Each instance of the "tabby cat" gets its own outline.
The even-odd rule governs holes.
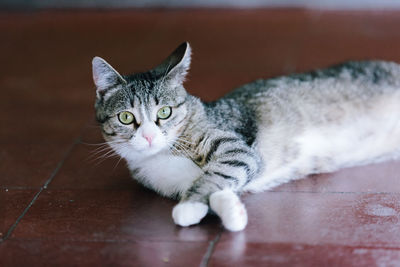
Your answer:
[[[218,214],[225,228],[231,231],[243,230],[247,223],[247,212],[239,197],[242,192],[259,192],[310,174],[333,171],[345,167],[376,162],[396,158],[400,153],[400,65],[389,62],[377,61],[351,62],[312,72],[256,81],[242,86],[217,101],[205,102],[187,93],[183,85],[191,60],[191,49],[188,43],[183,43],[160,65],[149,71],[125,76],[120,74],[104,60],[98,57],[93,58],[93,76],[96,87],[96,117],[101,126],[104,138],[115,152],[125,159],[133,178],[164,196],[179,199],[179,203],[173,208],[172,215],[174,222],[182,227],[197,224],[210,212]]]

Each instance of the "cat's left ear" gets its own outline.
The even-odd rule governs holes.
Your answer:
[[[97,88],[96,92],[98,97],[104,96],[106,92],[120,84],[127,83],[123,77],[109,64],[103,59],[99,57],[94,57],[92,61],[93,79],[95,84]]]
[[[184,81],[190,66],[191,58],[191,48],[188,42],[185,42],[176,48],[174,52],[158,66],[153,70],[160,76],[161,76],[164,81],[169,83],[169,86],[176,87],[182,85]]]

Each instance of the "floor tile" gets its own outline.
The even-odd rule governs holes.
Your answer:
[[[95,242],[63,241],[17,240],[9,240],[4,243],[0,243],[0,265],[3,266],[199,266],[206,251],[208,246],[208,242],[149,242],[145,241],[139,242]]]
[[[1,144],[0,157],[0,170],[1,176],[0,188],[39,188],[44,185],[46,181],[50,178],[60,162],[63,160],[72,144],[56,144],[14,143]]]
[[[171,215],[172,208],[175,202],[158,196],[154,193],[138,187],[134,187],[127,190],[79,190],[67,191],[49,190],[43,191],[38,199],[15,230],[12,236],[14,238],[59,240],[102,241],[139,241],[203,241],[212,240],[220,230],[218,218],[213,217],[206,218],[200,225],[187,228],[178,227],[173,223]]]
[[[400,263],[400,249],[366,248],[339,246],[331,246],[327,245],[323,246],[318,245],[314,246],[289,243],[251,243],[240,244],[239,240],[236,242],[221,242],[216,245],[214,252],[208,266],[309,266],[366,266],[370,267],[381,266],[398,266]]]
[[[400,194],[328,193],[265,192],[257,194],[245,196],[244,201],[248,209],[249,221],[247,228],[241,233],[234,233],[224,232],[220,240],[235,242],[236,235],[242,235],[244,242],[281,243],[296,243],[314,245],[335,245],[373,247],[400,247],[400,234],[398,230],[400,226]]]
[[[38,191],[32,190],[20,190],[8,189],[0,188],[0,239],[7,237],[7,233],[28,206]]]
[[[102,189],[106,190],[117,189],[130,189],[137,186],[137,182],[132,179],[128,169],[124,160],[112,153],[110,148],[104,144],[100,128],[94,122],[88,124],[84,129],[81,138],[81,142],[72,149],[71,153],[64,163],[57,175],[49,186],[52,189]],[[98,144],[103,144],[105,145],[96,145]]]

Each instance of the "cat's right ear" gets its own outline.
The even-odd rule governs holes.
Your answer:
[[[108,90],[113,88],[118,85],[126,82],[124,78],[109,64],[103,59],[99,57],[94,57],[92,61],[93,79],[97,89],[96,93],[98,98],[102,98]]]
[[[173,51],[171,55],[166,59],[158,66],[154,70],[159,76],[163,78],[163,81],[168,83],[173,88],[182,85],[184,81],[190,66],[191,58],[191,48],[188,42],[184,42]]]

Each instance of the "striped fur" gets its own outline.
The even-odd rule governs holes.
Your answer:
[[[362,62],[352,62],[313,72],[266,80],[259,80],[241,87],[217,101],[207,103],[187,93],[182,84],[190,64],[190,46],[184,42],[162,64],[150,71],[126,76],[120,75],[107,63],[98,57],[93,60],[93,77],[97,87],[96,116],[101,125],[104,137],[118,154],[126,160],[133,177],[146,186],[165,196],[178,198],[180,202],[174,209],[172,215],[176,224],[187,226],[197,223],[206,215],[209,208],[220,216],[225,227],[233,231],[241,230],[247,225],[246,209],[237,196],[244,191],[261,191],[309,174],[332,171],[342,167],[376,162],[398,157],[400,149],[400,68],[398,64],[378,61]],[[135,116],[132,124],[124,125],[118,119],[118,114],[123,111],[129,111]],[[166,106],[173,108],[171,116],[164,120],[157,117],[157,110]]]

